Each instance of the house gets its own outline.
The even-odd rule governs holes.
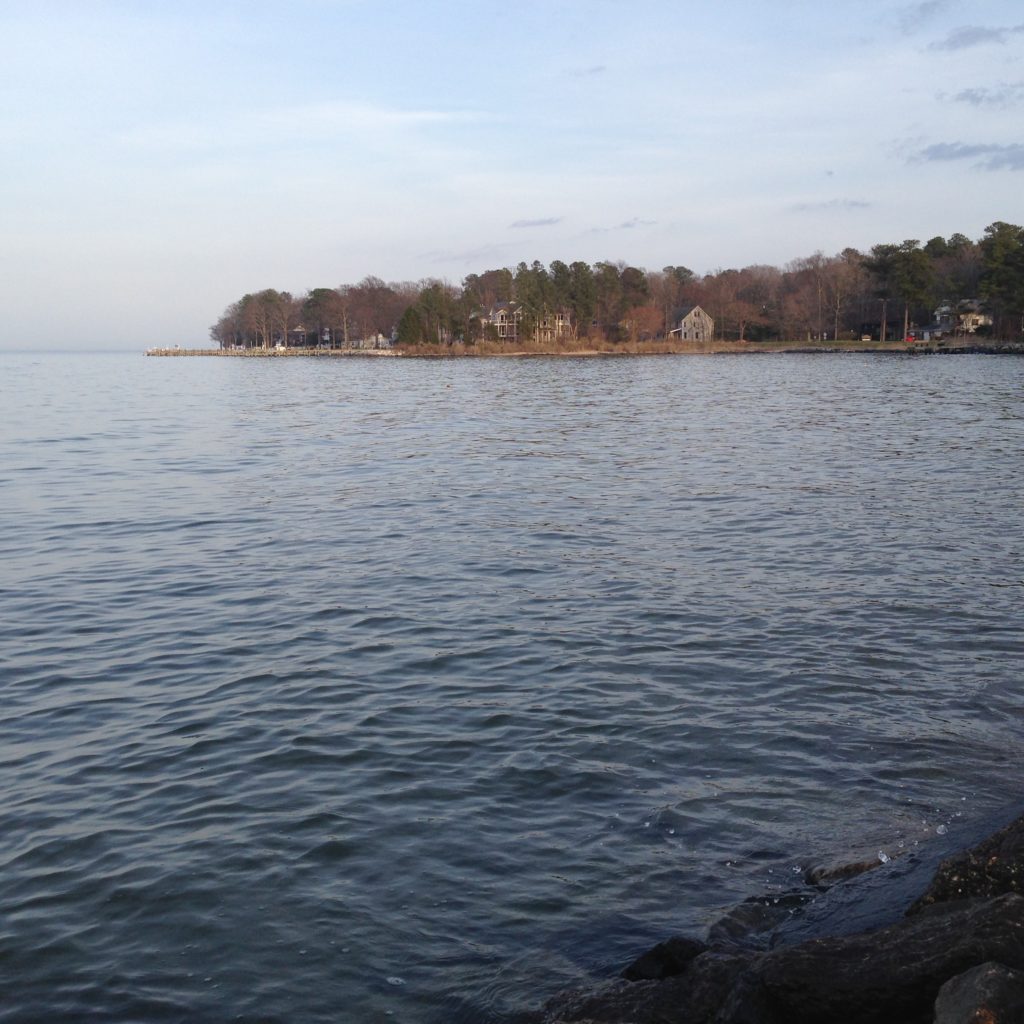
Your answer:
[[[712,340],[714,335],[714,320],[699,306],[684,307],[681,313],[680,326],[669,333],[678,334],[681,340],[689,340],[703,342]]]
[[[353,339],[350,346],[355,349],[365,350],[369,349],[371,350],[388,349],[393,347],[397,332],[393,330],[390,336],[384,334],[380,332],[373,333],[359,339]]]
[[[485,326],[489,325],[494,329],[499,340],[517,340],[519,323],[521,319],[521,311],[518,304],[513,302],[504,303],[500,302],[492,306],[480,317]]]
[[[935,329],[942,332],[954,330],[956,323],[954,306],[949,300],[945,300],[934,310],[933,317],[933,321]]]
[[[934,323],[937,330],[944,331],[952,331],[958,334],[974,334],[979,328],[991,326],[993,321],[991,316],[983,311],[979,299],[964,299],[955,304],[945,299],[934,312]]]
[[[310,334],[312,334],[312,343],[316,344],[316,333],[308,331],[306,327],[300,324],[288,330],[285,342],[279,342],[277,348],[284,348],[288,347],[299,348],[307,347],[310,343]]]
[[[498,340],[519,341],[523,314],[521,305],[515,302],[501,303],[499,302],[479,316],[485,327],[491,328]],[[567,311],[545,311],[538,316],[532,340],[539,342],[554,342],[571,335],[571,317]]]
[[[568,336],[571,332],[571,323],[569,314],[564,312],[545,312],[538,319],[535,335],[535,340],[539,342],[553,342]]]
[[[992,326],[993,318],[988,314],[982,311],[981,303],[976,299],[965,299],[958,303],[957,312],[959,323],[958,327],[961,332],[968,334],[975,334],[979,328]]]

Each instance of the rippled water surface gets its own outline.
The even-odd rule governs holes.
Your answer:
[[[697,931],[743,897],[790,885],[809,860],[879,849],[895,854],[1022,796],[1024,360],[977,357],[822,356],[458,361],[146,359],[138,355],[4,355],[0,372],[0,1021],[484,1022],[543,1000],[673,931]]]

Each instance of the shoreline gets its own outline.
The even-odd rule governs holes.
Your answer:
[[[673,345],[659,342],[630,344],[606,348],[527,348],[505,349],[488,344],[475,345],[419,346],[413,349],[333,349],[311,348],[273,349],[218,349],[152,348],[145,351],[146,357],[284,358],[336,359],[340,358],[486,359],[493,358],[617,358],[643,356],[822,354],[842,355],[849,354],[954,355],[972,354],[1024,355],[1024,342],[998,342],[951,345],[937,343],[875,342],[808,343],[804,342],[731,342],[725,341],[703,345]]]
[[[1024,805],[966,828],[963,833],[893,860],[839,864],[807,873],[804,890],[747,899],[710,927],[702,938],[674,935],[639,955],[613,979],[596,980],[591,988],[557,993],[539,1010],[513,1016],[515,1024],[827,1024],[878,1024],[897,1020],[911,1024],[1010,1024],[1024,1019]]]

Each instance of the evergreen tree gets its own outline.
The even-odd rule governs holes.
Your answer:
[[[397,341],[400,346],[416,346],[426,341],[423,319],[415,306],[409,306],[400,317],[397,328]]]
[[[1020,335],[1024,334],[1024,227],[1004,222],[997,221],[987,227],[980,244],[983,268],[981,280],[982,295],[990,303],[998,329]]]

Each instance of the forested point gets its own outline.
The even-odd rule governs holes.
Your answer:
[[[541,343],[554,348],[591,344],[609,346],[666,341],[682,337],[681,319],[696,306],[713,318],[712,341],[895,341],[918,332],[1020,342],[1024,336],[1024,227],[997,220],[974,242],[963,234],[875,245],[866,254],[850,247],[831,257],[818,252],[778,268],[767,264],[719,270],[700,276],[681,264],[652,272],[616,261],[532,263],[468,274],[459,286],[439,279],[389,283],[370,275],[356,284],[314,288],[301,296],[270,289],[246,295],[228,307],[209,333],[221,349],[299,348],[360,349],[478,346],[497,350]]]

